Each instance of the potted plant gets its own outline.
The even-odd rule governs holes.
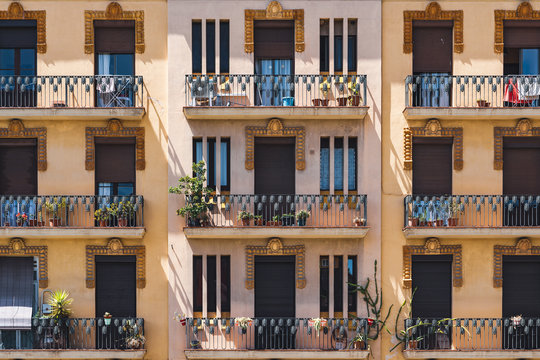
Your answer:
[[[323,328],[324,328],[328,326],[328,320],[323,318],[312,318],[308,320],[308,326],[313,327],[318,334]]]
[[[37,219],[36,219],[34,214],[30,214],[28,221],[28,226],[34,227],[36,226],[40,227],[44,226],[44,223],[42,218],[42,214],[43,213],[39,212],[37,214]]]
[[[240,211],[238,214],[237,219],[241,222],[243,226],[250,226],[250,222],[253,217],[253,214],[247,211]]]
[[[329,101],[328,97],[330,86],[331,85],[327,78],[325,80],[321,82],[319,86],[321,95],[322,95],[322,98],[315,99],[311,99],[314,106],[328,106]]]
[[[363,333],[357,332],[356,334],[351,340],[349,344],[349,349],[361,350],[365,350],[367,349],[366,342],[366,335]]]
[[[356,226],[365,226],[366,224],[366,219],[364,218],[355,217],[353,220],[353,224]]]
[[[426,215],[423,211],[418,214],[418,225],[421,226],[426,226]]]
[[[202,347],[200,341],[195,339],[190,341],[190,345],[191,349],[201,349]]]
[[[450,204],[449,215],[448,222],[448,226],[456,226],[458,225],[458,221],[459,215],[460,215],[464,212],[461,210],[461,206],[460,204],[456,199],[452,199],[451,203]]]
[[[28,217],[25,212],[21,213],[18,212],[16,215],[16,220],[17,226],[21,227],[24,226],[24,225],[28,219]]]
[[[235,323],[240,329],[242,333],[242,334],[246,334],[248,326],[252,326],[252,319],[248,317],[238,317],[240,318],[235,318]]]
[[[105,325],[108,326],[109,326],[111,322],[112,316],[109,312],[105,312],[105,314],[103,316]]]
[[[263,220],[262,215],[253,215],[254,222],[255,226],[263,226]]]
[[[109,226],[117,215],[118,213],[118,208],[116,204],[112,203],[100,208],[95,211],[94,214],[95,220],[99,222],[99,226],[101,227],[105,227]]]
[[[437,218],[434,226],[441,227],[444,225],[444,221],[442,212],[438,211],[437,214]]]
[[[281,215],[275,215],[272,217],[272,221],[269,221],[268,224],[270,226],[281,226]]]
[[[135,322],[131,320],[127,320],[124,326],[123,325],[123,330],[126,335],[125,341],[127,349],[132,349],[134,350],[143,348],[146,341],[145,337],[141,333],[139,327]]]
[[[409,215],[408,220],[408,226],[411,227],[417,227],[419,222],[419,220],[418,216]]]
[[[50,308],[50,314],[46,316],[53,320],[49,325],[55,329],[45,334],[46,338],[44,341],[52,345],[53,348],[62,349],[67,348],[69,334],[67,324],[64,320],[70,317],[72,313],[71,306],[73,300],[70,295],[66,290],[56,290],[51,293],[47,301]]]
[[[206,170],[205,168],[204,161],[201,160],[197,163],[193,163],[192,167],[194,176],[187,176],[180,178],[178,186],[169,188],[169,193],[176,194],[181,194],[185,196],[185,206],[177,210],[177,215],[187,217],[188,226],[201,226],[201,219],[204,219],[209,208],[206,200],[204,199],[211,197],[211,189],[204,186]]]
[[[305,226],[307,218],[309,218],[310,214],[308,211],[304,210],[301,210],[296,213],[297,225],[300,226]]]
[[[359,93],[360,87],[358,80],[354,81],[352,81],[352,80],[348,82],[348,86],[349,92],[353,95],[349,96],[349,104],[352,106],[359,106],[360,102],[361,102],[362,98]]]
[[[134,204],[129,201],[123,201],[119,202],[118,206],[118,210],[117,214],[118,218],[118,226],[121,227],[126,227],[131,225],[134,224],[135,212],[134,208]]]
[[[287,214],[283,214],[281,220],[282,218],[282,225],[285,226],[293,226],[295,222],[294,220],[295,216],[294,214],[289,214],[285,213]]]
[[[341,76],[336,79],[335,85],[338,87],[338,92],[343,95],[344,94],[346,95],[346,91],[344,82],[344,78]],[[338,106],[347,106],[348,100],[349,100],[349,96],[341,96],[342,97],[337,97],[336,100],[338,104]]]
[[[44,205],[47,210],[48,215],[49,219],[49,225],[52,227],[56,227],[61,225],[61,213],[65,210],[66,206],[66,202],[65,198],[61,198],[61,201],[57,198],[53,198],[50,200],[46,201]]]
[[[478,107],[490,107],[490,103],[486,100],[482,99],[478,100],[477,99],[477,103]]]

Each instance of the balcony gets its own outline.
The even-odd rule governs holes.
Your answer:
[[[142,196],[131,196],[115,197],[80,195],[45,195],[23,196],[0,196],[0,238],[8,238],[17,237],[42,239],[75,238],[107,239],[113,237],[118,237],[128,239],[142,239],[145,233],[144,222],[144,200]],[[101,220],[96,220],[96,209],[101,216]]]
[[[314,358],[321,359],[367,359],[369,352],[367,344],[367,336],[369,329],[367,319],[329,319],[317,329],[311,319],[297,318],[259,318],[249,319],[220,318],[216,319],[186,319],[186,334],[187,342],[185,354],[187,359],[230,359],[247,358],[254,359],[261,358],[284,359]]]
[[[470,359],[474,358],[487,359],[509,359],[536,358],[540,357],[540,318],[525,318],[515,321],[510,318],[463,318],[461,319],[431,319],[415,320],[409,319],[405,320],[405,328],[408,332],[405,343],[404,357],[410,359]]]
[[[409,75],[405,81],[405,108],[403,112],[406,119],[411,120],[422,120],[432,118],[443,119],[487,121],[496,120],[507,120],[523,118],[540,119],[540,76],[526,76],[512,75],[508,76],[494,75],[436,75],[432,76],[416,75]]]
[[[79,76],[20,76],[0,77],[0,118],[5,120],[15,118],[26,120],[104,120],[112,118],[118,118],[124,120],[141,120],[145,114],[144,103],[144,85],[142,76],[111,76],[107,75]]]
[[[409,239],[420,239],[432,236],[442,238],[462,238],[466,239],[483,238],[510,238],[523,237],[540,238],[540,195],[457,195],[441,196],[409,195],[404,198],[404,236]]]
[[[367,75],[336,76],[332,75],[325,76],[319,75],[262,75],[245,74],[241,75],[187,75],[185,79],[185,101],[184,114],[188,120],[241,120],[277,117],[284,119],[362,119],[366,116],[368,109],[366,105],[367,93]]]
[[[204,221],[197,221],[189,220],[184,232],[188,239],[207,238],[218,239],[258,238],[265,237],[311,238],[315,239],[326,238],[354,239],[363,238],[368,233],[367,220],[367,195],[221,195],[212,197],[207,200],[209,211]],[[240,219],[240,215],[244,215],[245,220]]]
[[[45,318],[33,318],[31,330],[0,330],[0,359],[123,359],[143,359],[146,352],[144,348],[144,320],[140,318],[112,318],[110,325],[105,325],[103,318],[72,318],[64,320],[57,320]]]

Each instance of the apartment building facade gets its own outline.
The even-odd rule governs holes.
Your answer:
[[[166,179],[167,144],[166,51],[167,29],[162,20],[167,14],[166,1],[1,1],[0,6],[0,207],[0,358],[146,358],[163,359],[167,357],[167,311],[161,303],[166,304],[167,282]],[[55,291],[68,291],[71,303]],[[57,300],[72,311],[62,311],[53,300]]]
[[[402,313],[397,322],[398,338],[393,334],[384,337],[382,347],[390,358],[536,358],[538,349],[538,251],[538,157],[538,27],[539,2],[495,1],[390,1],[383,1],[383,76],[382,205],[383,211],[382,244],[383,289],[385,308],[394,305],[394,310],[406,301]],[[403,344],[389,352],[400,340]]]
[[[176,210],[194,201],[192,197],[171,195],[169,199],[169,317],[180,316],[180,322],[171,324],[169,334],[169,358],[305,358],[367,357],[370,351],[379,357],[379,343],[373,340],[367,348],[368,315],[361,294],[348,283],[364,283],[370,277],[373,290],[374,264],[380,257],[380,96],[381,86],[380,1],[258,1],[174,1],[168,3],[169,55],[169,186],[177,186],[179,177],[192,176],[192,164],[204,160],[206,184],[211,190],[204,200],[205,216],[188,219],[176,215]]]

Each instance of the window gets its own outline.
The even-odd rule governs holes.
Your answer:
[[[207,258],[207,307],[208,317],[215,317],[217,309],[217,272],[216,274],[217,267],[216,260],[216,256],[212,255],[212,256],[208,255]]]
[[[412,288],[415,289],[414,301],[412,305],[412,318],[433,318],[440,319],[452,317],[452,308],[451,304],[452,296],[452,255],[412,255]]]
[[[37,139],[9,139],[5,138],[0,140],[0,195],[36,195],[38,191],[37,186]]]
[[[223,314],[227,312],[230,317],[231,305],[231,270],[230,255],[222,255],[221,258],[221,309],[222,317],[224,317]]]
[[[436,138],[431,137],[413,137],[413,194],[424,195],[445,195],[452,194],[452,145],[453,139],[440,137]]]
[[[349,137],[348,140],[348,191],[356,191],[357,189],[357,137]]]
[[[344,160],[343,147],[343,137],[335,137],[334,140],[334,191],[343,191],[344,187],[343,186],[343,176],[344,172],[343,165]]]
[[[192,73],[202,73],[202,22],[199,20],[193,20],[192,23]]]
[[[193,256],[193,308],[194,316],[202,317],[203,305],[203,284],[202,280],[203,276],[203,261],[202,256]]]
[[[230,190],[230,138],[220,138],[220,172],[221,190]],[[207,138],[207,158],[206,162],[207,176],[207,186],[213,189],[216,189],[217,171],[217,153],[216,138]],[[198,162],[203,160],[203,138],[193,138],[193,162]]]
[[[207,165],[207,186],[215,190],[216,188],[216,138],[207,138],[207,160],[208,158]]]
[[[320,58],[319,56],[320,62],[320,72],[329,73],[329,55],[330,57],[329,50],[329,19],[320,19]]]
[[[324,313],[328,317],[329,307],[329,256],[320,256],[320,309],[321,317]]]
[[[330,154],[329,137],[321,137],[320,142],[320,191],[326,191],[330,190]]]
[[[101,196],[127,196],[135,194],[135,180],[136,176],[135,163],[135,138],[127,137],[125,138],[121,137],[117,138],[111,137],[95,137],[95,156],[96,160],[95,173],[96,195]]]
[[[334,72],[343,72],[343,19],[334,19]]]
[[[216,25],[214,20],[207,20],[206,23],[206,72],[213,75],[216,71],[215,61],[216,57],[215,50],[216,46],[215,41],[216,40],[215,25]]]
[[[334,300],[334,317],[343,317],[343,287],[344,283],[343,278],[343,256],[334,256]]]
[[[231,153],[230,146],[230,138],[221,138],[220,147],[221,147],[220,156],[220,163],[221,169],[220,167],[221,174],[220,172],[221,181],[220,186],[221,184],[221,190],[230,190],[230,151]]]
[[[348,57],[348,73],[355,73],[357,70],[357,19],[349,19],[348,22],[348,53],[347,51]]]
[[[504,75],[537,75],[540,73],[539,69],[540,47],[540,21],[536,20],[504,20]]]
[[[358,279],[357,276],[357,255],[348,256],[348,278],[347,280],[348,284],[357,284]],[[356,315],[357,309],[357,290],[356,286],[348,285],[348,312]]]
[[[220,74],[228,74],[230,70],[229,71],[230,55],[230,31],[229,20],[220,20],[220,30],[219,34],[220,48]]]

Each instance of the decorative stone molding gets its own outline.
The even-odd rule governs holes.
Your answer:
[[[38,257],[39,261],[39,287],[43,289],[48,287],[48,246],[27,246],[24,240],[20,238],[12,238],[7,246],[0,246],[0,256],[11,256],[13,257],[34,256]]]
[[[89,10],[85,10],[84,17],[85,15],[85,53],[90,54],[94,53],[94,20],[135,20],[135,52],[141,54],[145,52],[144,31],[144,10],[130,11],[124,11],[118,2],[111,2],[107,7],[105,11]]]
[[[13,1],[9,6],[7,11],[0,11],[0,20],[36,20],[37,24],[37,52],[42,54],[46,53],[47,48],[46,39],[46,10],[29,11],[25,11],[23,7],[20,2]]]
[[[494,35],[495,39],[494,48],[495,53],[503,53],[504,49],[504,20],[540,20],[540,11],[533,11],[531,4],[527,1],[525,1],[520,3],[516,10],[494,10],[495,22],[495,31]]]
[[[528,119],[520,119],[515,127],[494,127],[494,170],[503,170],[503,137],[507,137],[514,136],[512,137],[523,136],[540,136],[540,127],[533,127],[531,121]]]
[[[453,20],[454,42],[454,53],[462,53],[464,48],[463,39],[463,11],[459,10],[445,11],[441,10],[441,6],[436,2],[430,2],[427,6],[425,11],[404,11],[404,39],[403,50],[405,54],[412,53],[413,47],[412,41],[413,35],[413,20]]]
[[[531,240],[528,238],[519,238],[515,246],[494,245],[494,269],[493,286],[496,288],[502,287],[503,283],[503,255],[540,255],[540,246],[532,246]]]
[[[254,277],[255,266],[254,259],[256,255],[296,255],[296,286],[298,289],[302,289],[306,287],[305,268],[305,249],[304,245],[284,246],[279,238],[271,238],[265,246],[246,246],[246,275],[247,277],[245,285],[246,289],[254,289],[255,282]]]
[[[0,138],[37,138],[37,169],[44,172],[47,168],[47,130],[45,127],[39,128],[26,128],[21,120],[17,119],[12,119],[7,128],[0,128]]]
[[[248,171],[254,169],[254,137],[290,137],[294,136],[296,139],[296,170],[305,170],[305,127],[284,127],[281,121],[275,118],[270,120],[267,126],[250,126],[246,127],[246,154],[245,167]]]
[[[116,238],[111,238],[106,246],[86,245],[86,288],[95,288],[95,255],[136,255],[136,264],[137,288],[144,289],[146,284],[145,269],[145,246],[124,246],[120,239]]]
[[[428,238],[424,245],[407,245],[403,246],[403,284],[404,288],[412,288],[412,255],[453,255],[453,287],[461,287],[463,283],[462,272],[462,249],[461,245],[441,245],[439,239],[435,238]]]
[[[463,170],[463,128],[459,127],[453,128],[443,128],[439,120],[435,119],[431,119],[427,123],[425,127],[413,127],[404,129],[404,170],[412,170],[412,158],[413,136],[428,137],[454,137],[454,142],[453,146],[454,150],[454,170]]]
[[[119,119],[110,119],[106,127],[86,127],[86,160],[85,164],[86,170],[95,170],[95,143],[94,139],[96,136],[101,137],[135,137],[136,141],[136,170],[145,170],[145,146],[144,141],[145,131],[144,127],[124,127]]]
[[[302,53],[305,49],[304,36],[304,9],[284,10],[278,1],[271,1],[266,10],[253,10],[245,9],[245,53],[252,53],[254,50],[254,20],[294,20],[295,24],[295,50]]]

